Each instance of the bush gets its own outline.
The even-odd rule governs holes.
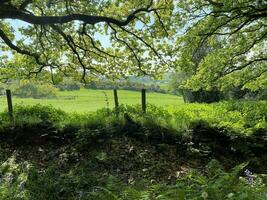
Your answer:
[[[45,83],[39,84],[41,83],[32,83],[28,82],[30,83],[24,83],[18,86],[13,93],[18,97],[23,98],[34,98],[38,99],[43,98],[55,98],[57,95],[57,90],[53,85]]]
[[[58,129],[62,127],[68,115],[64,112],[51,106],[43,106],[39,104],[31,106],[26,106],[16,105],[14,108],[14,112],[13,114],[14,120],[10,120],[6,112],[0,114],[1,120],[1,131],[5,132],[6,127],[7,128],[14,127],[20,128],[18,127],[27,127],[34,128],[37,126],[41,127],[39,126],[43,125],[47,127],[53,127],[58,128]]]
[[[57,89],[58,87],[60,91],[65,91],[65,90],[69,91],[76,90],[80,90],[80,83],[70,78],[64,78],[64,80],[60,83],[57,85]]]
[[[51,106],[45,106],[38,104],[31,106],[23,106],[17,105],[14,110],[14,117],[17,118],[28,118],[33,117],[37,118],[43,122],[56,123],[62,122],[67,116],[64,111],[55,108]]]

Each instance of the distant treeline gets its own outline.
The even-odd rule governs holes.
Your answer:
[[[50,83],[46,83],[35,81],[13,81],[6,84],[0,84],[0,94],[5,96],[5,90],[8,88],[12,90],[12,94],[18,97],[23,98],[31,98],[40,99],[47,98],[45,99],[54,98],[58,98],[57,91],[67,91],[80,90],[81,88],[92,89],[103,89],[103,90],[116,88],[117,89],[139,91],[144,88],[151,92],[166,93],[168,92],[160,88],[160,86],[156,84],[145,84],[137,82],[126,81],[114,82],[106,80],[95,82],[91,82],[86,84],[82,84],[79,82],[69,78],[65,78],[63,81],[58,84],[54,85]]]
[[[58,89],[53,85],[48,83],[34,82],[24,82],[14,81],[14,82],[6,84],[0,84],[0,93],[1,95],[5,95],[5,91],[7,88],[11,89],[13,95],[14,95],[21,98],[28,98],[43,99],[47,99],[56,98]]]
[[[105,80],[106,81],[96,82],[91,82],[85,85],[85,88],[92,89],[114,89],[114,88],[118,89],[127,90],[138,91],[144,88],[151,92],[166,93],[168,93],[169,92],[165,90],[161,88],[160,87],[160,86],[156,84],[145,84],[138,82],[124,81],[120,81],[115,83],[111,81]]]
[[[163,89],[157,84],[151,83],[152,84],[146,83],[146,84],[139,82],[135,82],[127,80],[116,81],[116,82],[108,80],[94,81],[89,82],[85,84],[81,84],[80,82],[65,78],[63,81],[56,85],[56,86],[60,91],[71,90],[78,90],[82,87],[86,88],[87,89],[103,89],[103,90],[116,88],[117,89],[127,90],[138,91],[144,88],[148,90],[148,91],[162,93],[168,93],[168,91]]]

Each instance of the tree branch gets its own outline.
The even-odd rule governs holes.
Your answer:
[[[257,58],[253,60],[251,60],[243,65],[237,66],[232,66],[234,67],[229,70],[224,72],[223,75],[224,76],[228,74],[233,73],[235,71],[241,70],[256,62],[260,62],[267,61],[267,57],[265,58]]]
[[[37,64],[44,66],[46,65],[46,64],[40,61],[40,55],[31,52],[20,48],[12,43],[12,42],[4,32],[4,31],[0,29],[0,38],[7,44],[9,48],[17,52],[18,53],[29,56],[34,58]]]
[[[151,12],[152,10],[148,8],[152,5],[147,6],[149,7],[144,8],[140,8],[129,14],[125,20],[119,20],[114,18],[103,16],[92,15],[78,14],[73,14],[62,16],[38,16],[29,14],[22,11],[9,6],[1,6],[0,9],[0,19],[14,19],[21,20],[27,22],[31,24],[43,25],[56,24],[62,24],[70,22],[76,20],[84,22],[84,23],[94,25],[101,22],[107,22],[105,23],[115,24],[118,26],[125,26],[129,24],[134,18],[135,20],[136,15],[143,12]]]
[[[116,39],[118,41],[122,43],[127,46],[127,47],[132,53],[137,63],[139,69],[144,75],[148,75],[147,74],[143,69],[142,71],[142,66],[140,58],[139,59],[134,49],[125,41],[121,39],[117,36],[117,31],[110,23],[109,25],[113,31],[114,36]]]
[[[220,7],[224,6],[224,4],[219,2],[216,2],[212,0],[204,0],[206,1],[210,3],[210,4],[215,6]]]
[[[52,29],[54,29],[57,33],[61,35],[67,43],[70,48],[76,57],[77,57],[78,61],[83,69],[83,75],[82,79],[84,80],[86,74],[86,70],[88,69],[93,70],[99,73],[101,73],[95,68],[90,66],[89,68],[87,67],[86,66],[83,62],[81,57],[80,56],[80,55],[75,48],[75,44],[73,38],[72,40],[71,36],[66,35],[58,26],[54,25],[50,25]]]
[[[25,10],[25,9],[28,5],[32,3],[32,0],[26,0],[20,5],[19,10]]]

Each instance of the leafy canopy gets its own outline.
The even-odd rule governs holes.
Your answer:
[[[7,0],[5,1],[0,1],[0,43],[2,51],[11,50],[13,55],[12,59],[2,58],[6,61],[1,64],[1,70],[2,78],[8,78],[11,74],[19,76],[32,76],[41,72],[55,74],[61,74],[64,76],[74,76],[84,81],[102,75],[111,78],[116,78],[131,74],[139,75],[144,74],[156,75],[167,67],[165,47],[168,41],[164,38],[172,33],[170,31],[171,23],[166,22],[172,19],[173,2],[161,0],[156,1],[150,0],[131,0],[123,1],[119,0],[99,1],[93,1],[81,0],[77,1],[59,0],[55,1],[47,0]],[[10,23],[15,20],[19,20],[24,22],[17,32],[14,29],[14,24]],[[21,35],[21,38],[16,36]]]
[[[184,71],[191,76],[182,86],[196,90],[203,88],[210,89],[215,86],[224,89],[230,88],[234,86],[238,86],[242,88],[249,88],[253,90],[266,88],[267,84],[267,79],[266,75],[267,69],[267,53],[266,49],[267,27],[267,1],[263,0],[254,1],[248,0],[238,0],[234,1],[222,0],[192,0],[188,1],[184,1],[180,4],[182,16],[180,22],[188,24],[184,28],[185,34],[177,39],[177,49],[180,55],[177,64],[180,70]]]
[[[59,0],[54,1],[48,0],[5,0],[0,2],[0,45],[2,51],[12,50],[13,55],[12,59],[6,57],[1,60],[1,78],[8,79],[10,75],[27,76],[44,73],[42,77],[49,78],[56,74],[60,76],[73,76],[85,81],[103,75],[109,78],[118,78],[132,74],[137,75],[158,75],[174,66],[186,73],[189,78],[183,83],[183,87],[190,88],[197,90],[201,88],[210,89],[214,87],[225,89],[237,86],[254,90],[266,88],[267,84],[266,72],[267,68],[266,42],[267,30],[267,0],[238,0],[234,1],[224,0],[188,0],[184,1],[168,0],[115,0],[93,1],[81,0],[77,1]],[[19,28],[21,38],[16,37],[12,20],[19,20],[28,23]]]

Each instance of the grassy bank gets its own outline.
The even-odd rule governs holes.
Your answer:
[[[116,114],[113,110],[104,109],[88,114],[72,114],[48,106],[19,106],[15,108],[14,119],[10,120],[5,113],[1,113],[0,134],[0,199],[44,200],[68,199],[101,200],[111,199],[128,200],[148,200],[158,199],[163,200],[182,199],[236,199],[261,200],[266,198],[266,175],[267,149],[266,102],[240,102],[222,102],[214,104],[185,104],[181,106],[167,109],[149,105],[147,114],[141,114],[139,106],[125,106],[120,108],[120,113]],[[246,169],[253,172],[253,176],[245,174]]]

